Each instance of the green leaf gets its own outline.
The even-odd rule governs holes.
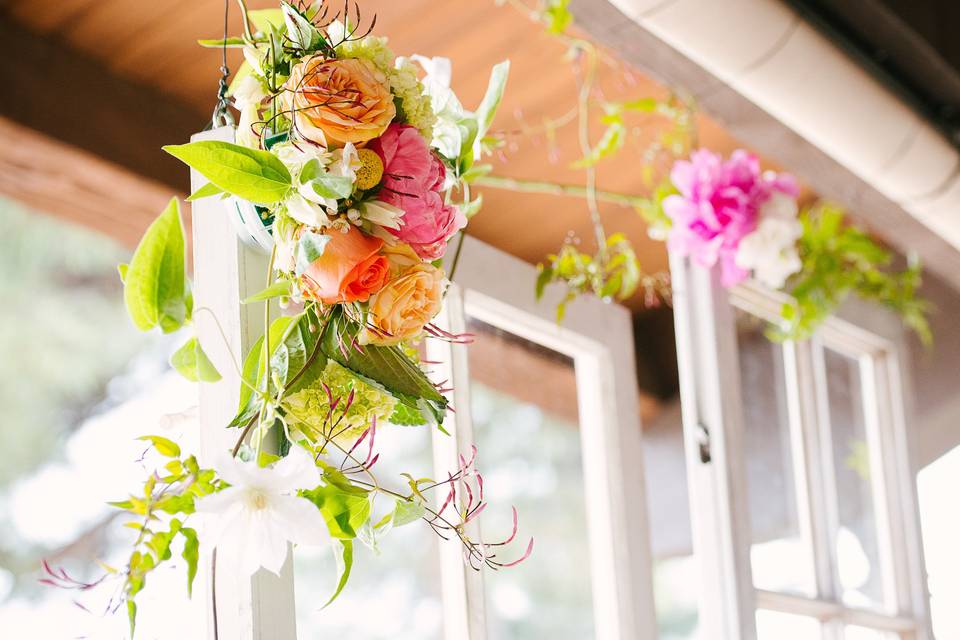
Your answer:
[[[569,9],[570,0],[551,0],[549,4],[543,13],[547,26],[548,32],[555,34],[562,34],[573,22],[573,16]]]
[[[621,120],[615,120],[610,122],[602,137],[587,155],[571,164],[571,168],[580,169],[590,167],[595,165],[601,160],[613,154],[621,148],[622,148],[626,140],[626,127]]]
[[[306,231],[301,235],[297,245],[295,273],[300,274],[308,270],[313,262],[323,255],[327,244],[331,240],[331,236],[311,231]]]
[[[425,424],[426,422],[419,410],[411,407],[403,403],[397,403],[394,411],[388,419],[391,424],[402,426],[419,426]]]
[[[137,606],[133,599],[129,598],[126,603],[128,615],[130,634],[131,638],[133,638],[135,633],[135,626],[137,611]]]
[[[321,36],[314,24],[286,1],[281,4],[281,9],[286,27],[287,35],[290,39],[294,47],[303,50],[310,50],[314,44]]]
[[[510,69],[510,61],[506,60],[495,65],[492,69],[486,92],[476,112],[477,132],[474,138],[474,154],[478,159],[480,154],[478,141],[482,140],[491,126],[503,96]]]
[[[225,39],[200,39],[197,41],[200,46],[206,48],[221,48],[225,46],[229,48],[234,47],[242,47],[245,43],[244,39],[240,37],[229,37]]]
[[[224,193],[223,189],[222,189],[211,182],[209,182],[199,188],[187,197],[186,200],[191,202],[197,200],[207,197]]]
[[[221,376],[202,348],[196,337],[191,337],[186,343],[171,356],[170,363],[178,372],[190,381],[216,382],[220,380]]]
[[[181,451],[178,445],[169,439],[160,436],[150,435],[142,436],[136,439],[143,441],[149,441],[157,451],[157,452],[166,457],[175,458],[180,456]]]
[[[290,295],[292,282],[288,280],[281,280],[274,283],[257,293],[244,299],[241,303],[248,304],[259,301]]]
[[[552,281],[554,274],[553,268],[548,264],[540,264],[538,267],[538,272],[535,287],[535,296],[537,300],[542,299],[544,293],[547,285]]]
[[[353,181],[348,176],[338,176],[325,174],[321,174],[311,180],[310,183],[315,193],[323,198],[336,199],[341,199],[349,197],[353,191]]]
[[[245,359],[243,368],[244,378],[259,389],[275,392],[274,378],[279,380],[286,389],[286,393],[293,393],[315,382],[325,367],[327,360],[319,343],[321,322],[314,311],[306,311],[297,316],[283,316],[272,323],[270,329],[270,375],[264,381],[262,361],[262,338]],[[241,404],[238,413],[228,426],[233,427],[243,426],[259,411],[259,402],[247,386],[243,385],[240,392]]]
[[[128,267],[120,272],[124,280],[124,298],[128,313],[139,330],[147,331],[159,325],[165,334],[181,328],[189,316],[187,304],[187,290],[185,274],[185,244],[178,199],[173,198],[166,208],[150,226],[138,246]]]
[[[341,593],[349,580],[353,563],[353,540],[344,540],[336,539],[333,541],[335,558],[339,577],[337,587],[334,593],[322,608],[325,608],[334,602]]]
[[[187,579],[188,595],[192,597],[192,586],[198,570],[199,548],[199,541],[195,529],[183,527],[178,532],[185,537],[182,553],[182,558],[187,562]]]
[[[405,500],[397,499],[395,508],[392,514],[391,519],[393,527],[398,527],[415,522],[421,518],[426,512],[425,505],[415,500]]]
[[[323,351],[326,356],[355,373],[380,384],[400,402],[422,414],[427,413],[437,424],[441,424],[446,411],[447,401],[436,389],[421,369],[397,347],[384,347],[373,345],[366,345],[360,350],[352,346],[360,328],[347,319],[339,309],[333,309],[321,341]]]
[[[271,27],[280,28],[284,26],[284,17],[283,12],[279,9],[266,9],[252,10],[248,11],[248,16],[257,31],[265,33],[271,31]]]
[[[286,167],[278,158],[268,151],[257,150],[226,142],[206,140],[179,145],[163,146],[164,150],[199,172],[223,191],[257,204],[273,204],[283,199],[291,188],[291,177]]]
[[[322,485],[314,489],[302,492],[303,497],[307,498],[319,508],[327,524],[331,536],[338,539],[349,540],[356,537],[358,529],[369,519],[371,510],[369,497],[366,493],[362,495],[345,491],[338,486],[330,485]]]

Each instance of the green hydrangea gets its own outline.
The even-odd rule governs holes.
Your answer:
[[[330,360],[317,381],[307,388],[286,397],[284,401],[291,427],[298,429],[314,442],[322,439],[323,435],[337,435],[336,439],[346,442],[355,440],[376,420],[377,424],[385,424],[396,409],[397,401],[391,394],[375,383],[357,376],[342,366]],[[333,421],[341,420],[333,434],[329,433],[331,426],[328,417],[331,397],[335,401],[339,398],[339,403],[332,417]],[[354,397],[344,416],[343,409],[352,390]],[[330,388],[329,396],[324,387],[324,383]]]
[[[342,58],[355,58],[368,60],[388,77],[391,91],[396,98],[404,121],[418,129],[428,140],[432,138],[432,132],[436,117],[433,111],[430,98],[424,94],[424,88],[418,77],[418,67],[407,58],[396,58],[393,52],[388,45],[388,38],[369,35],[359,40],[345,40],[336,47],[337,55]],[[328,27],[328,35],[334,43],[343,40],[342,25],[335,23]]]

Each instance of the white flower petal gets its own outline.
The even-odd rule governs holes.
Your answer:
[[[309,226],[316,227],[329,226],[330,220],[319,204],[315,204],[308,201],[299,193],[294,193],[286,199],[287,211],[290,216],[296,221]]]
[[[305,498],[290,496],[280,496],[270,507],[277,520],[282,526],[288,539],[296,544],[311,545],[325,544],[330,537],[328,528],[321,512],[315,505]]]
[[[317,486],[320,480],[320,473],[312,456],[302,447],[294,444],[286,456],[269,468],[270,473],[267,477],[263,488],[268,491],[277,493],[294,492],[300,489],[308,489]]]

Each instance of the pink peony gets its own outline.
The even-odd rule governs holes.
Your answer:
[[[690,256],[700,265],[711,267],[720,262],[722,281],[725,286],[733,286],[746,278],[750,273],[736,264],[735,257],[740,240],[756,228],[761,207],[776,191],[795,198],[798,194],[798,187],[790,175],[769,172],[761,174],[759,162],[755,156],[742,150],[735,151],[727,161],[709,150],[701,149],[693,153],[689,161],[679,160],[673,166],[670,179],[681,194],[664,198],[663,207],[673,224],[667,241],[670,250],[684,256]]]
[[[442,191],[446,176],[445,166],[430,149],[424,139],[416,128],[408,125],[392,124],[381,137],[370,142],[368,147],[379,155],[384,165],[384,176],[378,198],[403,210],[401,229],[389,231],[414,249],[421,258],[429,260],[437,259],[443,255],[449,238],[466,225],[466,218],[458,208],[445,203]]]

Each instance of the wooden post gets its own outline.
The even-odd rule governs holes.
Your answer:
[[[225,429],[237,410],[240,379],[239,365],[248,350],[263,333],[264,303],[242,305],[240,301],[267,286],[268,257],[243,243],[239,238],[229,217],[232,201],[211,197],[193,202],[194,292],[194,318],[198,340],[224,378],[218,383],[200,385],[199,414],[201,429],[201,463],[209,467],[216,452],[229,450],[239,436],[240,431]],[[292,558],[289,554],[280,577],[262,569],[250,579],[236,567],[220,564],[214,568],[208,548],[202,559],[205,570],[197,593],[208,600],[206,607],[208,619],[206,638],[214,640],[296,640]],[[224,127],[192,136],[192,140],[234,141],[234,128]],[[207,182],[199,173],[191,170],[191,186],[194,191]]]

